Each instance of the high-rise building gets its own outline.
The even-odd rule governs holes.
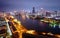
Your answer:
[[[57,11],[55,11],[56,17],[57,15]]]
[[[46,12],[46,16],[51,16],[51,13],[50,12]]]
[[[33,7],[32,13],[35,13],[35,7]]]

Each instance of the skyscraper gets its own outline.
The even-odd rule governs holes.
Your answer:
[[[35,7],[33,7],[32,13],[35,13]]]

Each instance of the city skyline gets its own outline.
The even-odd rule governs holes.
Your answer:
[[[47,10],[55,10],[53,11],[58,10],[60,10],[60,0],[0,0],[0,11],[13,11],[18,10],[16,11],[23,10],[28,10],[32,11],[32,7],[35,7],[36,10],[41,10],[39,9],[43,8]]]

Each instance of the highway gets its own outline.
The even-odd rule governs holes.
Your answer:
[[[46,32],[49,33],[50,31],[51,33],[55,34],[54,36],[54,38],[56,34],[60,34],[60,29],[58,27],[54,28],[49,26],[49,22],[43,22],[38,20],[34,20],[34,19],[28,19],[24,17],[21,17],[21,16],[15,16],[17,19],[20,20],[22,25],[26,28],[30,30],[32,29],[35,30],[38,34],[42,32]],[[50,37],[46,35],[47,37]],[[50,22],[52,22],[50,21]],[[53,30],[51,31],[51,30]],[[49,19],[50,20],[50,19]],[[45,21],[45,20],[44,20]],[[44,36],[43,37],[44,37]]]
[[[59,34],[60,34],[59,30],[55,29],[54,28],[52,32],[51,29],[52,31],[51,27],[47,26],[50,24],[44,22],[38,21],[40,20],[35,20],[29,19],[22,17],[18,17],[14,16],[16,17],[10,16],[5,18],[9,25],[10,29],[12,33],[12,38],[30,38],[28,37],[34,38],[32,37],[37,38],[42,38],[40,37],[46,38],[44,37],[48,38],[55,37],[53,38],[57,37],[55,38],[60,38],[59,36],[60,36]],[[53,33],[51,33],[49,32],[59,33],[54,35]],[[56,30],[56,31],[55,32],[55,30]],[[31,35],[32,35],[32,36],[31,37]]]

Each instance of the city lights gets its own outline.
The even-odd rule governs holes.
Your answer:
[[[34,34],[35,34],[35,30],[29,30],[25,33]]]
[[[60,38],[60,0],[52,0],[54,1],[50,0],[5,0],[7,1],[3,0],[0,0],[0,38]]]

